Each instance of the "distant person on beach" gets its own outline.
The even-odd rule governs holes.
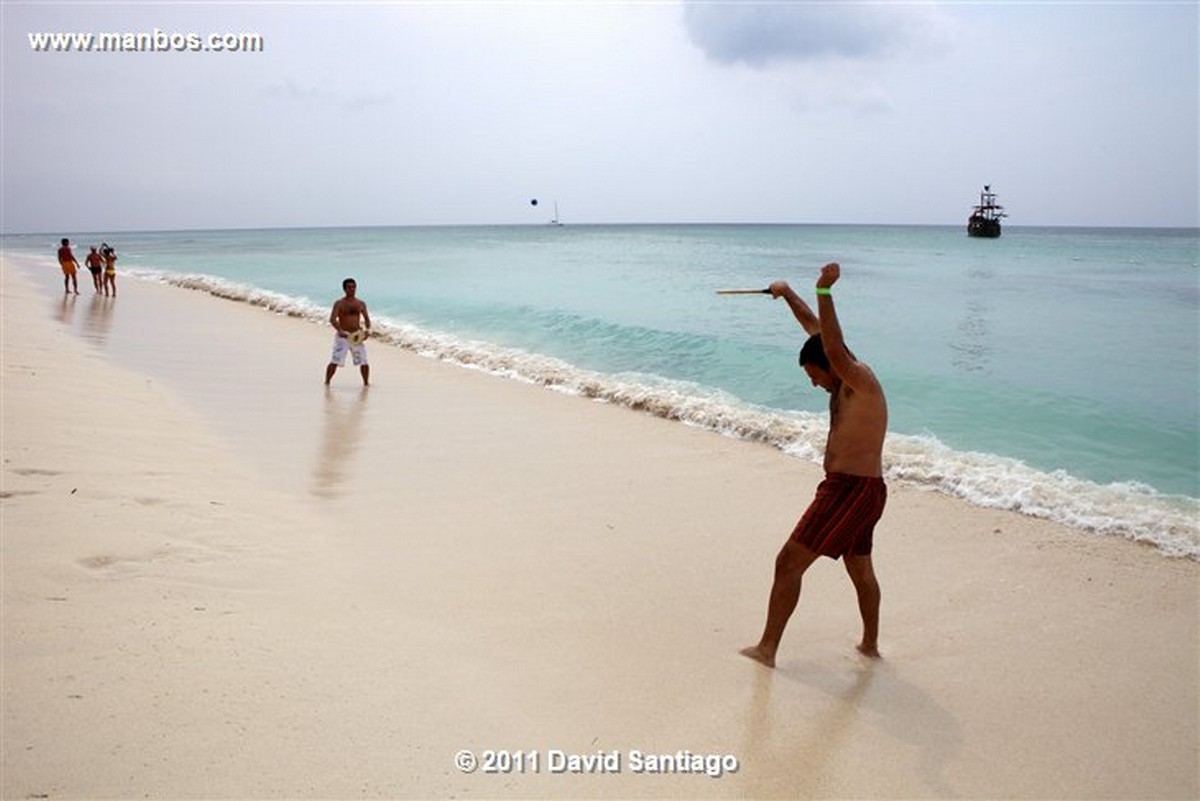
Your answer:
[[[365,341],[369,334],[371,324],[366,303],[356,297],[357,284],[353,278],[348,278],[343,281],[344,296],[334,303],[329,320],[335,330],[335,335],[331,358],[325,374],[325,386],[329,385],[338,368],[344,365],[347,352],[351,353],[354,365],[359,366],[364,386],[369,386],[369,369]]]
[[[64,277],[64,284],[65,294],[70,294],[72,285],[74,288],[74,294],[78,294],[77,275],[79,265],[71,249],[69,239],[63,237],[57,255]]]
[[[95,291],[100,292],[102,288],[101,280],[102,280],[103,259],[95,246],[92,246],[85,262],[91,274]]]
[[[105,263],[103,281],[104,293],[107,297],[110,293],[114,298],[117,294],[115,265],[118,259],[115,250],[106,243],[102,243],[101,250],[101,254]]]
[[[772,668],[784,629],[799,601],[803,574],[820,555],[843,560],[856,592],[864,630],[857,650],[869,657],[878,658],[878,626],[880,592],[871,557],[874,527],[886,505],[887,491],[882,475],[882,451],[888,416],[884,392],[874,373],[845,346],[831,291],[841,272],[838,263],[825,264],[816,283],[817,314],[783,281],[775,281],[769,288],[772,297],[785,299],[795,317],[810,336],[800,351],[799,362],[813,383],[830,393],[830,426],[824,458],[825,479],[818,486],[815,497],[777,556],[765,628],[758,644],[741,650],[742,654]]]

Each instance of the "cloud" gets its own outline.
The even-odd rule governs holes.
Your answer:
[[[794,2],[763,2],[759,0],[728,0],[718,3],[701,0],[685,0],[684,21],[689,39],[711,59],[722,64],[742,63],[759,68],[782,62],[802,62],[833,58],[860,60],[880,59],[917,45],[928,45],[937,40],[941,25],[935,8],[929,5],[892,5],[826,2],[822,0],[798,0]]]

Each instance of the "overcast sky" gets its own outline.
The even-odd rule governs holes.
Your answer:
[[[985,182],[999,193],[1013,225],[1200,226],[1198,143],[1198,5],[1194,2],[1067,3],[597,2],[330,4],[41,4],[3,1],[0,228],[9,233],[365,225],[541,223],[557,201],[565,223],[741,222],[961,224]],[[27,34],[39,32],[152,32],[170,33],[257,32],[264,38],[264,52],[34,53]]]

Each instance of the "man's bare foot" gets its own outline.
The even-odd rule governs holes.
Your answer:
[[[870,646],[860,643],[856,648],[863,655],[873,659],[880,659],[882,658],[876,646],[872,645]]]
[[[773,653],[769,653],[760,645],[748,647],[741,650],[740,654],[760,663],[769,668],[775,668],[775,658]]]

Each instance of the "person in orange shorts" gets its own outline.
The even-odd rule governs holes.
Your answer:
[[[74,294],[78,294],[77,275],[79,265],[71,249],[69,239],[63,238],[57,255],[64,277],[64,284],[65,294],[70,294],[73,286]]]
[[[858,360],[846,347],[833,303],[832,288],[840,276],[840,266],[833,262],[824,266],[816,283],[818,311],[814,312],[784,281],[777,281],[768,288],[773,298],[784,298],[799,323],[811,335],[801,350],[799,362],[814,385],[830,393],[830,425],[824,459],[825,478],[819,485],[814,499],[777,555],[766,624],[759,642],[740,653],[773,669],[782,634],[799,601],[804,572],[821,556],[843,560],[856,592],[864,629],[857,649],[866,656],[878,659],[878,631],[880,592],[871,557],[874,528],[886,505],[887,491],[882,475],[882,450],[888,419],[886,399],[880,382],[868,366]]]

